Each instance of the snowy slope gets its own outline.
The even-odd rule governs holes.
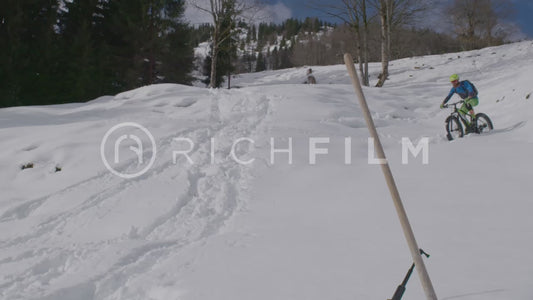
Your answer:
[[[306,68],[292,69],[240,75],[231,81],[240,89],[213,90],[169,84],[150,86],[81,104],[0,109],[0,192],[0,299],[8,299],[348,299],[389,299],[412,261],[379,166],[368,163],[368,133],[344,65],[313,68],[318,85],[302,85]],[[364,89],[419,245],[432,256],[425,261],[439,299],[533,299],[533,239],[532,198],[533,104],[531,80],[533,76],[533,43],[529,41],[475,51],[404,59],[392,62],[390,79],[382,89]],[[444,136],[444,120],[449,112],[438,107],[451,87],[446,78],[454,72],[476,84],[482,101],[475,111],[488,113],[496,129],[487,135],[471,135],[449,143]],[[131,140],[120,149],[120,163],[109,162],[119,172],[130,175],[143,168],[155,152],[155,161],[146,173],[131,179],[120,178],[108,171],[101,158],[101,141],[111,128],[125,122],[135,122],[147,129],[154,139],[157,151],[150,147],[150,138],[139,128],[122,128],[109,135],[110,140],[136,134],[145,146],[140,166]],[[429,144],[429,164],[423,164],[422,157],[409,156],[409,163],[402,163],[402,137],[407,137],[415,144],[427,137]],[[404,299],[425,299],[416,274],[412,276]],[[328,154],[318,154],[313,165],[309,147],[314,140],[317,148],[328,148]],[[112,143],[103,148],[105,158],[113,154]],[[370,65],[373,80],[379,72],[379,64]],[[34,168],[20,169],[31,162]]]

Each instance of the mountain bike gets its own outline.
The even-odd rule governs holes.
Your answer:
[[[470,114],[466,114],[465,116],[461,115],[457,106],[463,104],[464,102],[462,99],[461,101],[454,103],[447,104],[443,107],[448,107],[453,106],[453,110],[451,114],[447,118],[445,122],[446,125],[447,137],[450,141],[454,139],[463,137],[466,134],[471,133],[475,133],[479,134],[487,132],[493,130],[493,125],[491,120],[486,114],[482,113],[477,113],[474,119]],[[464,125],[465,130],[462,129]]]

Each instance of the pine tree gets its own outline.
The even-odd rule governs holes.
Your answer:
[[[108,11],[106,29],[108,33],[107,38],[111,49],[116,71],[115,84],[123,89],[129,89],[144,85],[175,80],[179,83],[189,83],[190,78],[189,74],[192,68],[192,45],[189,40],[189,28],[179,20],[184,11],[184,0],[131,0],[129,1],[110,1],[110,7]]]
[[[102,14],[102,8],[99,4],[99,0],[79,0],[71,2],[66,2],[66,8],[60,16],[61,40],[61,44],[63,55],[61,62],[63,70],[62,78],[64,84],[60,92],[64,96],[66,101],[86,101],[97,97],[105,93],[110,93],[115,92],[105,83],[112,79],[105,74],[106,57],[101,37],[101,30],[103,21]]]
[[[281,49],[279,52],[279,63],[278,68],[281,69],[289,68],[293,67],[293,65],[291,61],[291,56],[292,54],[290,50],[286,49]]]
[[[165,1],[165,21],[167,25],[162,28],[161,32],[164,38],[164,43],[161,49],[161,59],[160,57],[161,66],[157,82],[162,82],[186,84],[190,84],[192,80],[191,72],[193,68],[194,52],[194,46],[191,40],[191,30],[187,24],[180,20],[184,14],[185,8],[185,2],[182,0],[177,1]]]
[[[257,56],[256,67],[255,71],[258,72],[264,71],[266,70],[266,66],[265,59],[262,53],[260,51]]]
[[[271,69],[275,70],[279,69],[279,54],[277,46],[276,48],[275,46],[271,54]]]
[[[56,63],[58,58],[57,39],[55,28],[57,21],[58,2],[51,0],[10,0],[2,4],[2,10],[0,14],[0,52],[1,74],[0,87],[1,99],[0,106],[26,105],[33,104],[44,104],[57,102],[55,91],[60,84],[56,77],[61,67]]]

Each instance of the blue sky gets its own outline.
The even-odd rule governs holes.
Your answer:
[[[325,13],[311,7],[310,3],[333,3],[341,0],[263,0],[267,5],[260,15],[253,18],[259,22],[272,22],[279,23],[289,18],[294,18],[303,19],[308,16],[316,16],[326,21],[335,22],[335,19],[328,19]],[[506,0],[512,2],[515,7],[515,14],[507,21],[515,25],[519,30],[512,35],[514,41],[526,38],[533,39],[533,0]],[[434,29],[441,30],[446,26],[442,21],[443,10],[438,8],[444,6],[452,0],[425,0],[434,3],[434,8],[425,14],[430,16],[424,22],[433,24]],[[194,8],[188,7],[185,14],[187,20],[193,25],[202,24],[211,21],[211,16]],[[194,0],[200,2],[208,3],[208,0]]]
[[[529,0],[515,0],[515,5],[517,12],[517,16],[516,14],[515,20],[524,33],[528,35],[529,38],[533,38],[533,1]]]
[[[266,3],[272,5],[276,5],[272,11],[275,14],[274,19],[284,19],[289,13],[291,17],[303,19],[307,16],[315,16],[324,17],[324,13],[311,8],[309,4],[312,1],[306,0],[266,0]],[[516,14],[509,21],[515,23],[522,32],[530,38],[533,38],[533,0],[511,0],[514,4],[516,9]],[[282,5],[289,9],[287,10],[281,9]],[[439,4],[446,1],[438,1]],[[326,0],[328,3],[332,3],[330,1]]]

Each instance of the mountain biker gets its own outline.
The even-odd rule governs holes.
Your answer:
[[[312,72],[313,72],[311,68],[310,67],[307,71],[307,80],[303,83],[310,84],[316,84],[316,79],[313,75]]]
[[[457,93],[464,101],[463,106],[457,111],[464,117],[469,112],[473,120],[475,117],[473,107],[478,105],[479,103],[477,92],[473,85],[467,80],[459,81],[459,76],[456,74],[452,74],[449,79],[453,86],[448,95],[444,100],[440,107],[441,109],[445,107],[447,102],[450,100],[454,93]]]

